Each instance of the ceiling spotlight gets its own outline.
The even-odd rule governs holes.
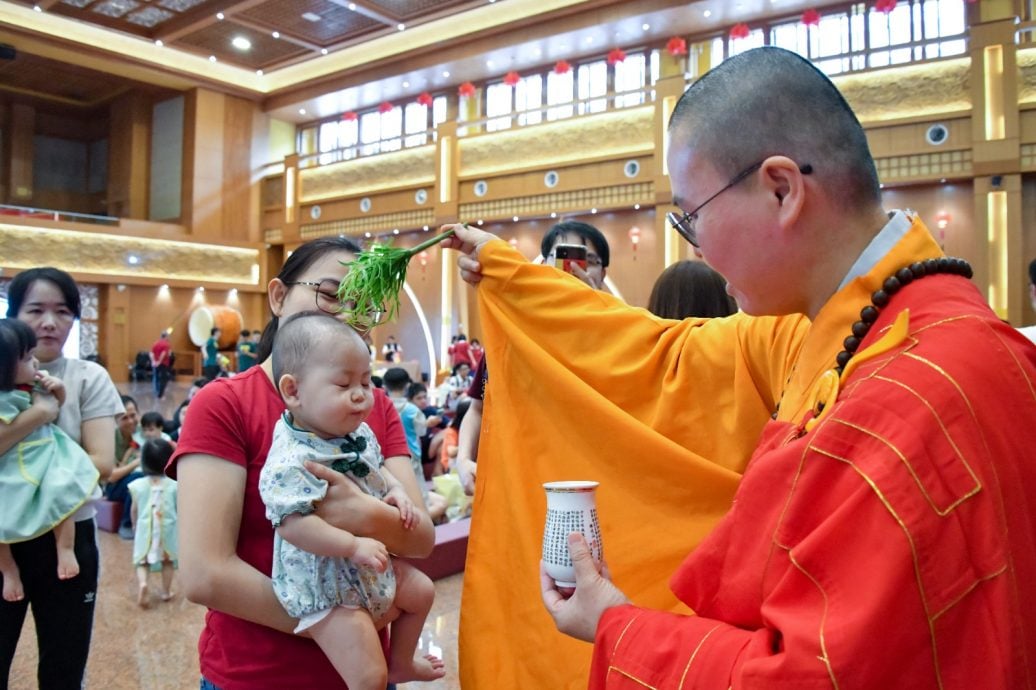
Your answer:
[[[443,78],[449,78],[450,76],[450,72],[448,71],[444,71],[442,74]]]
[[[196,288],[196,292],[198,293],[202,293],[206,291],[205,290],[204,286],[200,286]]]
[[[350,2],[348,5],[348,9],[352,11],[356,11],[356,7],[355,3]],[[369,238],[369,233],[368,236]]]
[[[371,238],[372,234],[370,232],[366,232],[365,234],[365,238]]]
[[[33,9],[37,12],[41,12],[43,11],[41,7],[38,5],[34,5]]]
[[[519,217],[516,215],[517,216],[513,216],[513,222],[517,222],[519,221]]]
[[[398,24],[397,25],[397,29],[400,31],[404,31],[406,27],[404,23],[400,23]]]
[[[231,43],[233,47],[240,51],[249,51],[252,45],[249,39],[243,36],[236,36],[232,39]]]
[[[642,30],[644,31],[648,31],[650,28],[650,24],[646,23],[645,22],[642,26]]]
[[[593,43],[593,38],[592,36],[588,36],[586,39],[586,42],[588,45]]]
[[[307,112],[305,108],[300,108],[298,112],[299,112],[300,115],[305,115]]]
[[[597,209],[596,208],[592,208],[591,210],[591,214],[595,214],[597,213]]]
[[[154,42],[157,47],[162,47],[164,44],[162,40],[160,39],[156,39],[155,42]]]
[[[315,23],[319,22],[323,19],[321,16],[312,12],[305,12],[300,16],[307,21]]]
[[[210,55],[208,59],[209,59],[209,61],[214,63],[218,61],[217,60],[216,56],[212,55]]]
[[[492,60],[487,60],[486,63],[487,68],[493,69],[494,64]]]
[[[131,265],[137,265],[141,262],[138,256],[130,254],[127,258],[127,262]]]
[[[397,235],[399,234],[399,230],[400,229],[396,228],[394,230],[393,228],[392,234]]]
[[[430,230],[430,228],[428,225],[424,225],[422,230],[426,232]]]
[[[483,226],[484,222],[484,220],[480,219],[477,221],[477,225],[482,226]]]
[[[409,81],[405,81],[402,83],[402,87],[404,88],[408,88],[410,87],[410,83]]]
[[[557,217],[557,213],[555,212],[551,212],[550,217],[553,219]]]
[[[279,39],[280,37],[280,32],[278,31],[273,31],[272,34],[271,34],[274,39]]]
[[[706,18],[708,18],[712,16],[711,10],[706,9],[705,11],[704,9],[703,16]]]
[[[640,210],[640,205],[639,203],[634,205],[634,210]]]
[[[258,76],[263,76],[264,73],[262,69],[258,69],[257,68],[256,73]]]
[[[321,54],[323,55],[327,55],[328,54],[328,50],[326,48],[322,48],[321,50]]]
[[[231,288],[228,293],[228,296],[232,297],[236,297],[238,294],[238,289],[236,288]]]
[[[216,15],[217,20],[222,21],[225,17],[224,13],[220,12],[219,11]]]

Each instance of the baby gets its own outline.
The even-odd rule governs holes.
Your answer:
[[[276,531],[272,575],[275,594],[290,616],[301,619],[295,633],[307,630],[352,690],[383,690],[388,683],[441,678],[446,674],[441,660],[433,656],[415,657],[417,642],[434,597],[434,586],[424,574],[404,562],[390,562],[385,545],[373,539],[356,536],[329,524],[314,512],[315,504],[325,496],[328,485],[307,471],[302,462],[311,459],[343,472],[366,492],[398,508],[403,526],[412,529],[418,524],[419,512],[397,478],[384,469],[378,441],[364,422],[373,407],[370,360],[366,345],[357,333],[329,314],[303,313],[285,322],[278,331],[273,350],[274,379],[288,409],[276,426],[271,448],[260,478],[259,490]],[[386,666],[378,631],[392,620],[391,652]]]
[[[95,494],[99,474],[88,454],[54,423],[40,426],[0,456],[0,494],[3,498],[0,514],[0,568],[3,601],[19,601],[25,598],[25,590],[10,545],[33,539],[54,530],[58,578],[64,581],[79,575],[80,567],[74,551],[75,523],[68,518]],[[37,338],[29,326],[15,319],[0,319],[0,423],[11,424],[17,416],[31,407],[36,395],[54,395],[59,405],[65,401],[65,387],[59,379],[39,372],[35,352]]]

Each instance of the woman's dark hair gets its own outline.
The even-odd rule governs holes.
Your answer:
[[[705,318],[729,316],[737,311],[736,302],[726,293],[726,281],[721,275],[700,261],[682,260],[670,266],[660,275],[652,289],[648,304],[648,310],[660,317],[672,319],[682,319],[692,317],[701,317]]]
[[[139,406],[134,398],[128,395],[122,394],[124,395],[120,395],[120,399],[124,406],[128,404],[132,404],[139,409]]]
[[[141,448],[140,455],[140,467],[143,474],[149,476],[162,476],[167,465],[174,451],[173,446],[167,441],[163,439],[151,439],[146,441]]]
[[[411,382],[407,389],[406,396],[408,400],[412,400],[416,396],[422,393],[427,393],[427,387],[423,383],[417,382]]]
[[[471,398],[464,398],[457,404],[454,416],[450,423],[450,427],[459,430],[463,419],[470,407],[471,402]]]
[[[32,328],[26,324],[14,318],[0,319],[0,391],[9,391],[14,389],[16,384],[15,379],[18,364],[22,358],[36,346],[37,340]]]
[[[44,280],[53,283],[63,295],[65,303],[76,319],[81,318],[81,302],[78,287],[74,279],[67,272],[51,267],[40,267],[26,270],[20,273],[13,278],[8,288],[8,306],[7,317],[16,318],[23,304],[27,293],[31,286],[38,280]]]
[[[557,243],[560,236],[575,235],[583,241],[584,245],[589,244],[597,253],[604,268],[608,268],[610,261],[610,248],[606,238],[596,227],[580,221],[563,221],[553,226],[544,236],[541,241],[541,255],[546,258]]]
[[[220,328],[216,327],[212,327],[210,330],[210,337],[216,335],[216,333],[220,332]]]
[[[276,278],[287,284],[295,282],[311,265],[325,254],[331,252],[349,252],[357,255],[361,250],[359,246],[350,239],[335,236],[312,240],[298,247],[285,262]],[[270,320],[264,329],[260,340],[258,354],[258,361],[263,361],[269,357],[272,352],[274,339],[279,326],[279,317],[272,315]]]

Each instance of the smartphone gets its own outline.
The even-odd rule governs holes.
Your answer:
[[[557,244],[554,250],[554,266],[562,270],[571,273],[573,264],[577,264],[585,271],[587,267],[587,250],[586,246],[573,244]]]

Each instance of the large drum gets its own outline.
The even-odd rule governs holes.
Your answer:
[[[191,340],[198,347],[204,346],[210,336],[211,329],[215,327],[220,329],[221,333],[218,342],[219,349],[229,349],[235,347],[241,331],[243,322],[240,312],[230,307],[214,305],[207,305],[196,308],[191,314],[188,324],[188,333]]]

